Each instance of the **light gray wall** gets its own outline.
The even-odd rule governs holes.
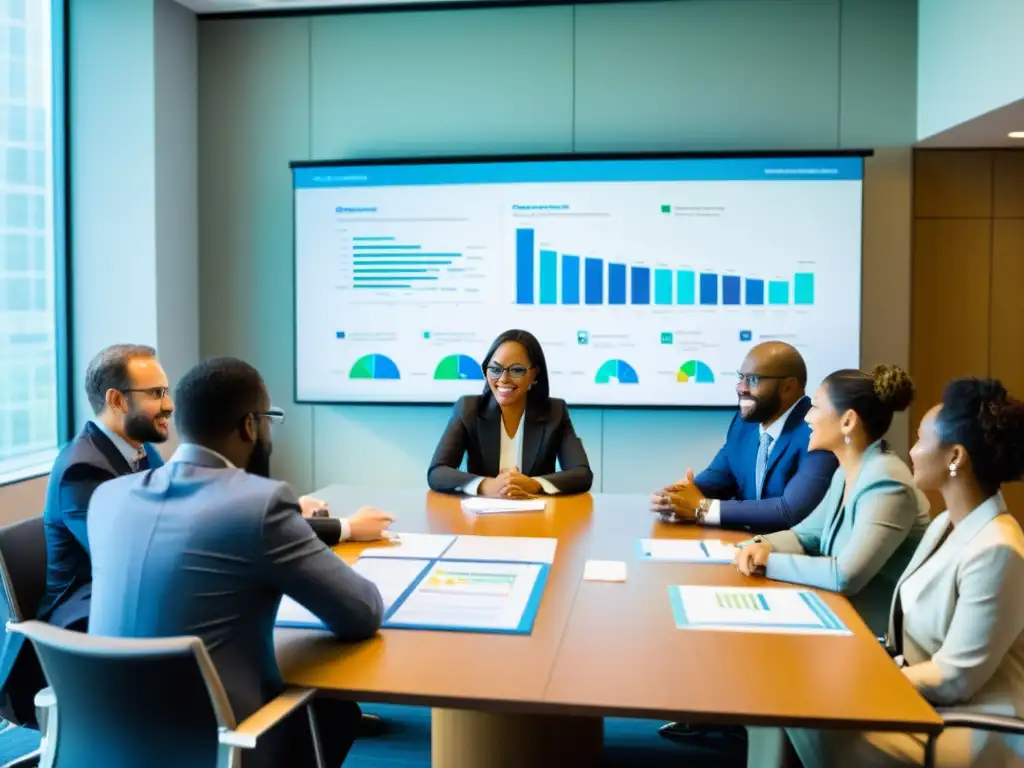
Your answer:
[[[196,15],[171,0],[72,0],[70,12],[72,293],[75,418],[79,425],[92,415],[81,384],[88,361],[104,346],[122,341],[155,345],[172,383],[199,358],[197,177],[198,139],[197,93],[198,80]]]
[[[423,486],[427,462],[447,418],[446,407],[300,406],[293,404],[292,212],[289,161],[394,155],[658,149],[889,148],[867,164],[862,364],[909,362],[910,152],[916,128],[916,6],[914,0],[679,0],[657,3],[199,21],[200,351],[243,356],[262,370],[275,398],[289,409],[286,424],[275,436],[275,472],[304,491],[333,482]],[[680,476],[689,464],[699,469],[720,445],[730,413],[578,409],[572,414],[595,468],[597,491],[642,491]],[[896,447],[906,448],[906,424],[901,421],[892,434]]]

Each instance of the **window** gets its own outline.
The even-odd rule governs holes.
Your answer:
[[[66,343],[64,217],[64,81],[62,0],[0,0],[0,478],[0,484],[47,472],[61,442],[69,437]]]

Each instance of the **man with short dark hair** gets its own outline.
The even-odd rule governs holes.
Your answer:
[[[47,589],[38,611],[38,618],[68,629],[86,631],[91,587],[90,550],[86,522],[87,507],[95,489],[102,483],[115,477],[160,466],[164,462],[152,444],[166,441],[173,407],[169,394],[167,377],[156,358],[154,348],[145,345],[119,344],[104,348],[89,364],[85,378],[85,388],[94,416],[76,437],[63,448],[53,465],[48,483],[44,520],[47,550]]]
[[[273,408],[263,380],[255,368],[235,358],[215,358],[198,364],[181,379],[175,393],[178,430],[182,443],[166,466],[144,475],[116,479],[96,490],[90,507],[88,525],[92,548],[94,587],[89,632],[101,636],[142,638],[193,635],[202,639],[222,680],[235,717],[242,721],[285,689],[274,655],[273,626],[282,595],[288,595],[317,615],[337,638],[354,641],[372,637],[381,625],[384,608],[376,585],[357,574],[319,540],[302,514],[301,503],[287,484],[270,479],[271,426],[283,422],[283,411]],[[258,748],[246,756],[247,767],[277,765],[314,766],[306,715],[300,710],[261,739]],[[343,761],[360,727],[360,709],[354,702],[318,698],[315,713],[326,765],[335,768]]]

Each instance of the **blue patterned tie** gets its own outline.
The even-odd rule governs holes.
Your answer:
[[[762,498],[762,490],[765,477],[770,450],[773,439],[769,433],[765,432],[761,436],[756,459],[755,472],[755,478],[757,499]]]

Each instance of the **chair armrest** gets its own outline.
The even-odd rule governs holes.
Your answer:
[[[222,729],[219,735],[219,744],[246,749],[254,749],[260,737],[297,709],[310,701],[315,693],[315,689],[303,688],[290,688],[262,707],[232,730]]]
[[[46,687],[37,692],[35,696],[34,703],[37,708],[44,709],[48,709],[53,707],[57,704],[52,688]]]
[[[939,710],[945,728],[961,727],[1008,734],[1024,734],[1024,720],[1016,717],[989,714],[960,710]]]

